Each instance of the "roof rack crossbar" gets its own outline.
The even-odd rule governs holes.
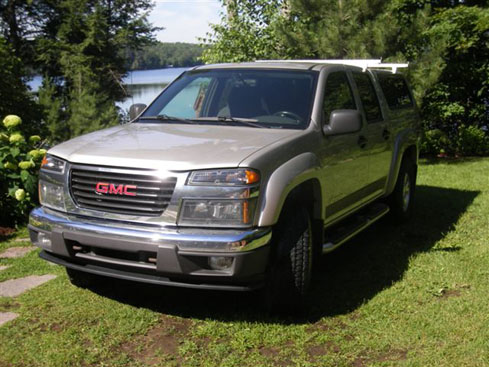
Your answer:
[[[409,64],[407,63],[382,63],[382,59],[315,59],[304,59],[300,60],[257,60],[254,62],[282,62],[305,63],[328,64],[339,64],[360,67],[364,72],[368,69],[390,69],[392,73],[396,73],[398,68],[407,68]]]

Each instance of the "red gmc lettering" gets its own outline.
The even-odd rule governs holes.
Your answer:
[[[136,193],[134,192],[130,192],[127,190],[132,189],[136,190],[135,189],[138,187],[134,185],[126,185],[124,188],[124,195],[132,196],[136,196]]]
[[[124,184],[118,185],[113,184],[109,183],[99,182],[96,185],[96,193],[107,194],[123,195],[130,196],[134,196],[138,195],[134,192],[128,190],[134,190],[138,187],[134,185],[122,185]]]
[[[116,187],[114,184],[110,184],[109,187],[109,193],[111,194],[115,194],[122,195],[123,193],[124,185],[122,185],[122,184]]]
[[[106,194],[108,192],[108,188],[109,184],[108,183],[98,182],[96,185],[96,192]]]

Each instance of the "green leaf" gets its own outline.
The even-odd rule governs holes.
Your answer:
[[[20,152],[20,149],[17,147],[12,147],[10,150],[11,155],[15,158],[15,157],[19,156]]]
[[[37,179],[35,176],[29,175],[25,181],[24,184],[24,186],[27,192],[35,192],[35,191],[37,188]]]
[[[28,179],[31,175],[27,170],[22,170],[20,174],[20,176],[22,180],[23,181],[27,181]]]

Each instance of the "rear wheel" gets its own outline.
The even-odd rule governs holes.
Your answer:
[[[413,209],[416,180],[416,166],[407,156],[402,162],[397,180],[394,190],[387,200],[390,207],[392,219],[396,222],[404,222],[410,219],[412,215]]]
[[[302,207],[292,207],[287,209],[282,216],[274,231],[274,236],[272,245],[274,249],[266,292],[267,304],[270,311],[292,311],[301,309],[303,305],[304,299],[310,287],[312,271],[313,251],[313,246],[312,229],[310,216],[306,209]]]

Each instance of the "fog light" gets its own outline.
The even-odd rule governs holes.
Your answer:
[[[38,246],[44,249],[51,250],[51,245],[52,243],[50,238],[47,234],[40,232],[38,235],[37,242]]]
[[[230,268],[232,266],[234,258],[232,257],[209,257],[209,266],[214,270],[226,270]]]

